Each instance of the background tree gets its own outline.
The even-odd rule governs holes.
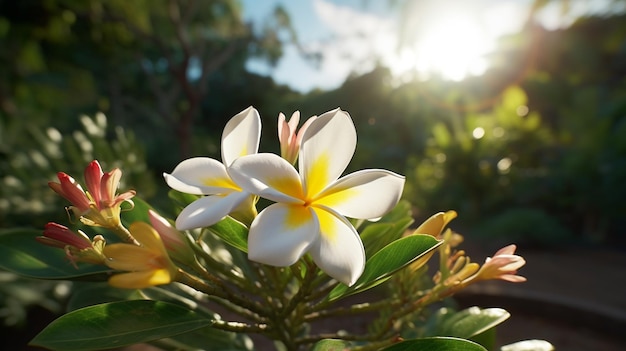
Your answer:
[[[227,90],[236,97],[269,90],[264,86],[248,90],[246,81],[254,79],[245,71],[245,60],[251,56],[260,56],[274,63],[282,53],[278,32],[290,29],[287,14],[278,7],[275,13],[276,20],[269,21],[262,31],[254,32],[250,24],[244,23],[240,4],[236,1],[98,1],[55,0],[44,2],[27,0],[19,2],[0,1],[0,58],[3,68],[0,73],[0,164],[2,187],[2,219],[9,221],[6,226],[24,223],[39,225],[36,214],[49,218],[48,208],[55,202],[48,195],[46,180],[53,180],[57,171],[80,175],[87,161],[96,157],[107,167],[124,167],[128,180],[133,180],[144,198],[155,194],[154,177],[171,168],[182,158],[198,152],[211,153],[212,140],[218,140],[223,122],[256,99],[232,100],[228,108],[212,109],[206,98],[209,91],[216,96],[225,96]],[[224,88],[231,79],[237,82],[238,90]],[[93,120],[82,114],[106,112]],[[196,126],[203,126],[201,133],[192,133]],[[273,86],[271,80],[261,79],[262,84]],[[286,40],[296,39],[290,34]]]
[[[0,59],[5,69],[0,71],[0,124],[3,179],[15,172],[18,156],[35,162],[34,128],[41,132],[52,126],[65,136],[77,131],[78,115],[103,110],[108,116],[108,126],[120,126],[134,134],[144,149],[149,171],[156,176],[171,169],[183,155],[216,155],[223,121],[250,105],[257,107],[270,126],[280,111],[289,114],[298,109],[307,117],[340,106],[352,114],[361,138],[352,169],[363,168],[375,162],[410,177],[406,195],[417,205],[416,215],[452,208],[463,210],[476,225],[502,215],[501,208],[531,209],[585,240],[619,242],[619,236],[612,235],[621,224],[620,214],[624,212],[619,185],[624,173],[623,127],[624,93],[624,23],[622,15],[582,18],[570,27],[555,31],[544,30],[533,18],[546,2],[537,1],[522,32],[503,38],[491,58],[493,65],[484,75],[454,82],[436,76],[424,81],[394,82],[389,70],[380,64],[368,74],[352,74],[340,88],[302,95],[261,76],[245,71],[245,61],[256,54],[274,62],[280,55],[283,42],[297,40],[287,14],[279,7],[265,25],[255,31],[243,18],[237,1],[82,1],[56,0],[52,1],[0,2]],[[271,149],[277,132],[272,128],[264,128],[262,142]],[[104,140],[115,140],[114,128],[107,129]],[[66,171],[80,174],[82,166]]]

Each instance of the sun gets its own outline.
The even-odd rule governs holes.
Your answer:
[[[429,28],[428,34],[420,41],[415,44],[416,68],[439,73],[444,77],[453,80],[461,80],[470,74],[478,75],[484,73],[487,66],[485,55],[493,49],[493,45],[481,31],[477,24],[467,18],[449,16],[450,17]]]
[[[434,75],[438,75],[447,80],[460,81],[471,75],[479,75],[485,72],[489,64],[487,55],[495,49],[496,38],[489,34],[483,27],[479,19],[468,14],[461,13],[441,12],[428,18],[411,30],[418,31],[412,35],[410,41],[400,46],[400,50],[388,55],[387,62],[395,76],[416,73],[420,76],[429,78]]]

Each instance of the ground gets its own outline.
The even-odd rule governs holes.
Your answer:
[[[522,248],[518,248],[518,253],[526,259],[526,266],[521,269],[519,273],[528,278],[528,282],[517,284],[498,281],[479,283],[457,298],[464,304],[474,304],[484,307],[502,307],[511,312],[512,317],[498,328],[498,341],[500,345],[526,339],[542,339],[550,341],[557,350],[578,351],[613,351],[626,350],[626,286],[623,282],[626,270],[626,253],[608,248],[595,247],[591,249],[573,248],[545,250]],[[476,247],[467,250],[475,261],[482,261],[486,255],[494,254],[492,250]]]

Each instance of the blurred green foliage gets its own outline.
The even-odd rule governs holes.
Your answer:
[[[84,185],[83,173],[86,166],[92,159],[99,159],[105,172],[115,168],[123,169],[123,176],[120,186],[122,190],[135,189],[143,196],[149,197],[156,192],[156,184],[153,174],[148,171],[143,148],[137,141],[132,132],[127,132],[121,127],[107,128],[107,119],[104,114],[98,113],[93,118],[84,115],[79,118],[82,128],[65,135],[53,127],[48,127],[43,130],[38,126],[28,125],[21,137],[28,140],[28,147],[16,146],[8,150],[9,158],[0,164],[2,171],[0,194],[0,227],[25,226],[42,228],[48,221],[66,222],[68,214],[62,209],[69,205],[68,201],[60,197],[48,187],[47,181],[57,181],[56,172],[65,172]]]
[[[304,118],[338,107],[350,112],[358,129],[359,143],[351,168],[382,167],[407,175],[406,198],[415,205],[414,214],[422,220],[438,210],[457,209],[470,234],[490,221],[497,223],[499,235],[517,240],[522,235],[530,242],[556,244],[566,236],[570,240],[625,245],[620,229],[625,223],[626,137],[626,85],[626,19],[624,15],[581,18],[569,28],[549,32],[532,22],[532,16],[522,32],[501,39],[499,51],[491,57],[492,65],[485,75],[454,83],[435,76],[428,80],[395,79],[385,67],[377,67],[367,74],[351,76],[339,89],[301,94],[245,70],[246,59],[260,56],[272,63],[280,58],[284,44],[297,40],[287,13],[280,7],[259,31],[243,20],[239,1],[111,1],[31,0],[18,2],[0,2],[0,80],[0,166],[3,182],[1,226],[42,223],[32,219],[33,207],[58,206],[51,193],[37,193],[35,182],[53,179],[55,170],[80,175],[88,157],[100,158],[105,168],[121,167],[126,174],[124,186],[137,188],[143,198],[165,194],[163,182],[144,179],[159,179],[162,172],[169,171],[184,157],[199,155],[216,157],[223,124],[232,116],[251,104],[260,110],[264,124],[262,149],[277,151],[275,121],[279,112],[301,111]],[[103,110],[111,126],[102,136],[89,133],[88,126],[79,127],[75,116]],[[537,220],[541,235],[523,235],[516,228],[523,218]],[[88,152],[81,146],[86,138],[101,151]],[[56,145],[51,135],[62,135],[62,143]]]
[[[502,247],[512,242],[521,246],[530,247],[534,246],[547,247],[557,247],[568,241],[572,237],[572,233],[566,228],[553,216],[547,214],[544,210],[537,208],[511,207],[503,210],[489,220],[482,223],[476,231],[477,237],[489,241],[494,247]]]
[[[62,301],[66,299],[71,283],[63,281],[45,281],[32,279],[22,278],[12,273],[0,271],[0,327],[3,326],[11,327],[20,326],[24,323],[28,314],[28,309],[34,306],[40,306],[51,312],[60,313],[63,311]]]

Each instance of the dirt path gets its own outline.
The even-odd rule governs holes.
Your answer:
[[[557,251],[527,250],[520,248],[517,252],[526,259],[527,264],[518,272],[529,279],[526,283],[514,284],[498,281],[482,283],[472,287],[464,294],[458,296],[460,302],[465,305],[477,305],[483,307],[503,307],[512,313],[512,317],[498,329],[498,338],[500,345],[526,339],[542,339],[550,341],[558,350],[577,351],[617,351],[626,350],[626,285],[623,280],[626,276],[626,253],[611,250],[595,248],[591,250],[571,249]],[[474,261],[481,262],[486,255],[490,255],[485,248],[474,247],[467,250]]]

